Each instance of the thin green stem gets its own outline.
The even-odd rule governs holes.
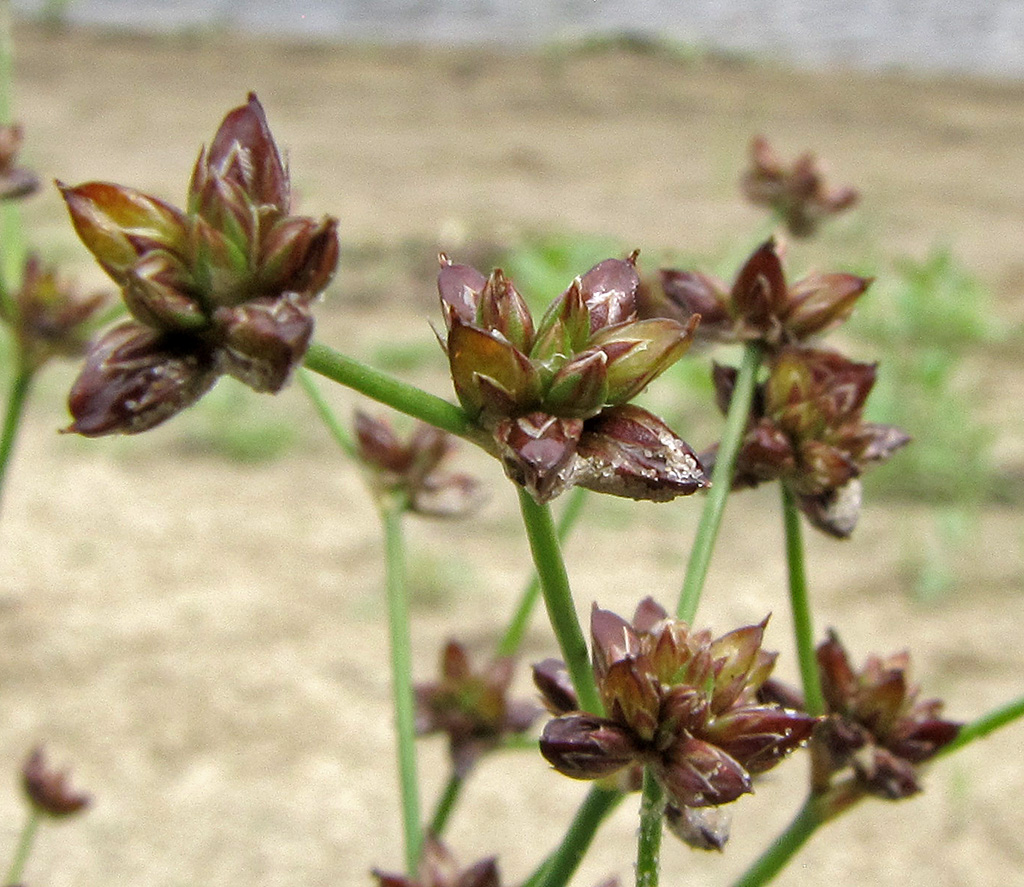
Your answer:
[[[319,389],[310,372],[304,368],[300,368],[297,374],[298,379],[328,431],[340,448],[350,457],[356,455],[356,446],[347,430],[339,420]]]
[[[815,651],[815,642],[806,577],[801,521],[793,495],[784,484],[780,483],[788,574],[789,593],[798,660],[804,695],[806,712],[813,716],[825,715],[825,705]]]
[[[21,423],[27,398],[33,378],[33,372],[19,365],[12,382],[4,417],[2,432],[0,432],[0,501],[2,498],[8,469]]]
[[[1014,721],[1024,717],[1024,695],[1003,705],[971,722],[964,724],[953,741],[939,750],[938,755],[947,755],[961,749],[966,745],[989,734],[994,731]]]
[[[600,788],[595,786],[590,791],[577,811],[559,846],[524,883],[522,887],[563,887],[574,874],[593,839],[599,826],[624,797],[621,793]]]
[[[497,648],[498,657],[515,655],[519,649],[528,627],[530,618],[541,590],[539,574],[535,571],[524,589],[516,609]],[[556,531],[558,541],[563,544],[581,514],[588,492],[585,488],[576,486],[565,496],[566,501],[558,519]]]
[[[549,505],[537,503],[525,488],[517,487],[521,512],[550,621],[582,710],[599,715],[603,710],[590,665],[586,642],[578,621],[565,567]]]
[[[416,876],[422,843],[415,742],[415,701],[412,677],[411,634],[409,621],[402,517],[406,504],[403,498],[396,496],[385,501],[380,508],[385,538],[387,604],[389,621],[392,675],[406,868],[409,875]]]
[[[758,343],[748,343],[745,348],[730,403],[712,475],[712,486],[706,498],[689,560],[677,609],[677,617],[687,622],[692,622],[699,603],[730,488],[740,444],[746,428],[762,354]]]
[[[436,836],[440,836],[443,832],[464,784],[464,778],[453,771],[449,777],[444,790],[439,800],[430,824],[430,832]]]
[[[759,887],[768,883],[782,870],[825,820],[821,815],[818,800],[815,796],[809,796],[790,824],[744,874],[734,883],[733,887]]]
[[[640,826],[637,846],[636,887],[658,887],[660,867],[660,850],[663,827],[664,799],[664,792],[654,776],[651,767],[646,767],[644,773],[643,786],[640,809]]]
[[[24,869],[31,852],[32,847],[42,816],[36,808],[30,806],[27,818],[23,827],[4,883],[8,885],[17,885],[21,880]]]
[[[445,400],[399,380],[339,353],[324,345],[314,342],[307,351],[304,362],[307,368],[393,408],[458,436],[480,443],[483,439],[461,408]]]

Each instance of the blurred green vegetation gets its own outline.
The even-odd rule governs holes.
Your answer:
[[[996,432],[978,417],[984,393],[970,366],[970,359],[984,347],[1001,342],[1008,332],[993,313],[990,293],[957,261],[949,248],[936,247],[922,260],[904,259],[889,273],[881,273],[855,311],[847,331],[862,341],[880,362],[878,378],[865,409],[869,420],[898,425],[912,434],[915,441],[890,462],[873,470],[866,480],[873,494],[949,504],[964,504],[991,498],[997,490],[997,473],[991,454]]]

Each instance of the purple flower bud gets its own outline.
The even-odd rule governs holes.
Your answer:
[[[95,342],[69,395],[69,407],[74,421],[67,431],[89,436],[99,436],[112,433],[137,433],[154,427],[196,401],[211,387],[216,378],[212,350],[202,351],[169,335],[158,333],[135,322],[129,321],[115,326]]]

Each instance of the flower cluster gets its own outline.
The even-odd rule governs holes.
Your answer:
[[[68,771],[54,769],[47,760],[42,748],[37,747],[29,755],[22,767],[22,787],[29,802],[35,810],[48,816],[62,818],[84,811],[91,803],[91,795],[72,788]]]
[[[451,641],[443,649],[440,666],[441,674],[439,681],[417,685],[415,689],[417,708],[416,725],[418,734],[446,733],[449,740],[450,754],[455,774],[466,776],[481,755],[498,747],[504,738],[527,731],[538,715],[538,709],[532,703],[507,699],[513,676],[514,660],[503,656],[490,662],[482,670],[476,671],[472,668],[466,649],[459,643]]]
[[[770,349],[800,342],[833,329],[848,318],[856,302],[871,283],[871,279],[845,273],[813,274],[788,285],[782,263],[782,251],[775,239],[769,239],[755,250],[743,265],[731,287],[714,277],[700,272],[663,268],[660,273],[660,287],[644,288],[641,309],[645,317],[665,316],[686,323],[696,314],[702,318],[696,335],[707,340],[726,343],[758,341]]]
[[[96,317],[108,300],[107,293],[97,292],[86,295],[79,292],[70,284],[60,279],[55,270],[44,266],[37,255],[31,253],[26,260],[20,289],[7,300],[0,300],[0,319],[11,328],[18,346],[20,363],[25,371],[33,373],[53,357],[77,358],[85,353]]]
[[[490,857],[464,869],[460,867],[450,850],[436,836],[428,835],[425,839],[418,872],[415,877],[374,870],[373,874],[378,883],[378,887],[500,887],[500,877],[495,858]]]
[[[557,717],[546,725],[540,742],[542,754],[559,772],[577,779],[601,779],[638,763],[649,766],[667,793],[668,803],[679,809],[725,805],[751,789],[751,777],[770,769],[811,735],[816,718],[757,700],[757,692],[771,672],[776,656],[760,649],[766,622],[738,629],[712,641],[709,631],[694,632],[684,622],[670,618],[650,597],[639,605],[632,624],[610,612],[594,607],[591,622],[594,673],[605,710],[605,717],[578,711],[576,700],[554,660],[535,667],[535,681]]]
[[[793,347],[780,349],[770,361],[768,380],[757,389],[748,428],[737,459],[733,485],[738,489],[778,479],[787,485],[813,526],[841,539],[850,536],[856,524],[860,508],[860,476],[868,466],[885,460],[911,439],[895,426],[864,422],[862,415],[864,404],[875,380],[876,365],[852,362],[835,352]],[[716,365],[714,375],[717,398],[723,412],[729,407],[737,371]],[[714,452],[701,456],[708,464],[714,461]]]
[[[499,269],[487,277],[469,267],[450,263],[443,255],[438,284],[448,334],[444,341],[456,393],[468,416],[491,435],[494,449],[512,480],[529,490],[538,501],[548,501],[572,485],[637,499],[665,500],[697,491],[708,483],[694,452],[657,417],[628,403],[688,349],[697,320],[684,325],[669,319],[637,320],[636,295],[639,284],[634,255],[626,260],[607,259],[580,277],[551,305],[537,327],[524,300]]]
[[[314,330],[310,304],[332,278],[339,254],[334,219],[291,216],[289,177],[256,96],[251,93],[246,104],[228,113],[209,147],[200,152],[191,180],[186,211],[134,189],[99,181],[61,189],[77,234],[121,290],[132,319],[115,326],[93,345],[68,400],[74,422],[68,429],[88,436],[146,431],[196,401],[223,374],[230,374],[258,391],[279,391],[306,351]]]
[[[426,516],[441,517],[455,517],[468,514],[482,502],[482,495],[478,482],[468,475],[445,473],[439,469],[456,447],[453,436],[424,423],[417,423],[407,442],[402,442],[387,422],[357,410],[355,417],[356,440],[358,455],[370,474],[372,487],[379,497],[399,493],[405,497],[410,511]]]
[[[17,166],[15,162],[23,140],[22,126],[17,125],[0,125],[0,200],[10,200],[23,198],[35,192],[39,186],[39,178],[33,171]]]
[[[961,725],[939,718],[943,704],[937,699],[918,700],[919,688],[908,680],[909,654],[902,652],[886,658],[871,656],[859,672],[854,670],[838,637],[833,631],[817,651],[823,693],[829,715],[815,730],[812,745],[816,781],[820,788],[828,785],[835,775],[851,771],[854,784],[868,794],[891,800],[904,798],[921,790],[917,768],[956,738]]]
[[[804,152],[790,166],[786,165],[763,136],[753,138],[750,148],[751,167],[744,173],[741,182],[742,191],[750,202],[770,208],[794,237],[810,237],[824,219],[852,207],[859,198],[858,191],[849,187],[832,188],[826,185],[821,164],[811,152]]]

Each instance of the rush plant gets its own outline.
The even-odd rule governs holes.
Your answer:
[[[15,336],[16,356],[3,460],[9,455],[27,381],[50,355],[84,352],[84,363],[69,395],[70,432],[88,436],[143,433],[188,408],[226,374],[261,392],[277,393],[297,375],[345,457],[359,464],[378,509],[382,528],[403,849],[371,874],[382,887],[497,887],[502,853],[534,856],[528,887],[556,887],[568,883],[603,819],[621,802],[636,804],[639,822],[635,869],[638,887],[658,885],[663,827],[696,849],[727,850],[729,812],[766,772],[804,754],[812,763],[806,799],[788,830],[771,840],[738,884],[765,885],[815,832],[851,806],[874,799],[896,801],[926,789],[924,766],[1024,714],[1024,697],[965,723],[952,720],[910,680],[910,654],[850,656],[834,631],[816,638],[804,567],[803,526],[845,539],[856,534],[864,473],[910,442],[900,429],[863,418],[879,366],[855,361],[822,340],[849,317],[871,280],[844,273],[788,275],[782,239],[770,237],[746,259],[728,285],[696,269],[667,269],[643,278],[637,252],[578,269],[547,309],[535,316],[514,282],[500,269],[481,271],[440,256],[438,358],[450,368],[454,398],[442,399],[367,366],[315,339],[315,306],[339,263],[338,222],[292,214],[288,171],[255,94],[228,113],[197,160],[183,208],[119,183],[59,184],[74,229],[121,294],[127,316],[89,340],[85,334],[101,300],[75,295],[32,258],[18,287],[7,281],[0,307]],[[450,469],[459,438],[492,456],[516,492],[535,571],[491,656],[475,662],[458,639],[443,646],[437,674],[413,680],[404,527],[407,519],[457,519],[477,506],[482,482]],[[700,509],[700,526],[679,592],[638,593],[635,611],[622,615],[593,604],[588,639],[575,614],[587,589],[571,589],[561,547],[588,494],[643,500],[637,507]],[[771,678],[778,655],[764,648],[769,617],[753,625],[704,627],[696,617],[727,496],[746,487],[775,483],[781,496],[789,583],[776,608],[791,607],[802,687],[786,687]],[[463,865],[442,839],[449,817],[480,758],[512,748],[543,755],[561,777],[592,782],[587,799],[550,849],[511,846],[495,834],[495,857]],[[698,340],[740,347],[738,366],[713,365],[714,390],[725,421],[718,443],[700,454],[660,417],[632,402]],[[790,169],[759,139],[743,187],[798,236],[810,236],[829,216],[853,204],[855,192],[826,188],[818,164],[807,154]],[[544,598],[554,655],[533,665],[534,681],[548,711],[509,694],[523,631],[538,598]],[[33,814],[68,815],[88,803],[35,753],[24,768]],[[358,412],[352,429],[330,411],[313,373],[420,421],[408,438],[371,410]],[[439,732],[448,738],[451,777],[431,816],[423,813],[415,738]],[[24,193],[28,179],[7,156],[8,199]],[[556,525],[549,503],[565,496],[563,519]],[[12,878],[28,853],[22,844]]]

